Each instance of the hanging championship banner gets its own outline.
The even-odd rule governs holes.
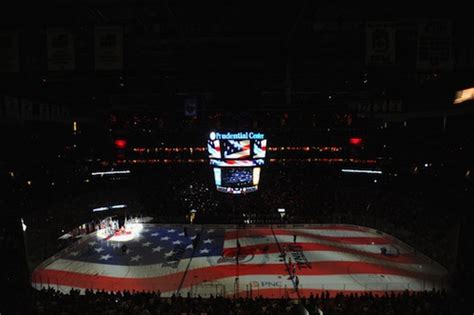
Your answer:
[[[50,115],[49,106],[47,103],[40,103],[39,106],[39,119],[42,120],[48,120],[50,119]]]
[[[95,52],[95,70],[123,70],[123,27],[96,27],[94,32]]]
[[[419,21],[418,25],[417,54],[417,68],[424,70],[451,70],[453,66],[452,35],[452,25],[451,21],[443,19],[437,19],[435,20],[429,20]]]
[[[366,65],[372,66],[395,65],[395,27],[393,23],[394,22],[374,21],[372,22],[367,22],[366,27]]]
[[[74,48],[73,37],[71,33],[61,29],[47,29],[47,45],[48,71],[71,71],[75,69],[75,53]]]
[[[185,98],[184,111],[185,116],[190,117],[196,117],[197,115],[197,102],[196,98],[192,97]]]
[[[8,118],[18,119],[20,115],[19,101],[18,98],[9,96],[5,96],[4,98],[5,116]]]
[[[60,110],[58,105],[51,105],[50,103],[50,119],[55,121],[59,119]]]
[[[0,31],[0,72],[8,73],[19,72],[19,45],[18,32],[14,31]]]
[[[21,117],[24,119],[31,119],[33,116],[33,104],[31,100],[22,98],[21,101]]]

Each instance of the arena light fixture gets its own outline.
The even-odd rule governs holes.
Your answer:
[[[114,205],[107,207],[106,206],[95,208],[91,211],[95,212],[99,212],[114,209],[120,209],[125,208],[128,206],[124,204],[117,204],[119,205]]]
[[[109,207],[100,207],[92,209],[93,212],[99,212],[109,210]]]
[[[382,171],[378,170],[374,170],[356,169],[341,169],[341,172],[348,173],[357,173],[374,174],[382,174]]]
[[[465,89],[457,91],[455,95],[455,100],[454,98],[453,104],[460,104],[467,101],[472,100],[474,100],[474,88],[467,88],[469,89]]]
[[[120,204],[118,205],[114,205],[109,208],[114,209],[118,209],[125,208],[128,206],[124,204]]]
[[[91,175],[94,176],[112,175],[121,174],[129,174],[131,173],[130,170],[124,170],[120,171],[114,171],[92,172]]]

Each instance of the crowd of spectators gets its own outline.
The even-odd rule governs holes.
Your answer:
[[[213,182],[212,171],[208,165],[170,165],[134,170],[128,179],[113,182],[105,179],[87,183],[78,183],[79,188],[66,199],[54,197],[57,201],[51,206],[37,209],[24,219],[29,228],[27,235],[36,243],[43,239],[43,244],[32,244],[29,249],[34,251],[47,245],[49,249],[41,254],[43,260],[58,251],[58,247],[53,245],[58,237],[84,223],[99,219],[101,215],[109,216],[117,213],[92,213],[92,208],[114,204],[126,204],[128,213],[139,213],[153,217],[157,223],[190,223],[189,216],[191,210],[196,210],[194,224],[223,224],[337,223],[354,224],[375,228],[399,238],[448,267],[451,260],[449,249],[453,247],[461,214],[470,204],[463,190],[456,186],[443,185],[426,176],[400,173],[397,177],[386,175],[351,175],[341,174],[339,166],[320,166],[302,163],[283,165],[272,164],[264,167],[261,177],[261,184],[258,192],[241,195],[233,195],[217,192]],[[283,217],[276,211],[282,207],[287,211]]]
[[[443,291],[387,293],[383,295],[378,295],[370,293],[330,296],[328,291],[297,300],[287,299],[269,299],[261,297],[251,298],[218,297],[202,298],[183,298],[179,294],[168,298],[162,298],[158,292],[130,292],[114,293],[86,291],[83,296],[73,289],[69,294],[63,294],[51,289],[32,292],[34,296],[33,314],[82,314],[105,314],[109,315],[130,314],[146,315],[163,314],[219,314],[239,315],[250,314],[301,314],[304,309],[310,314],[339,315],[381,315],[409,314],[426,315],[452,315],[463,314],[465,305],[464,301]]]
[[[91,210],[102,205],[127,204],[126,213],[138,213],[153,217],[155,223],[189,223],[190,210],[196,210],[194,224],[230,223],[235,224],[336,223],[363,225],[394,235],[448,268],[453,264],[457,228],[463,212],[472,206],[472,200],[460,184],[448,184],[434,177],[406,172],[397,174],[369,175],[341,174],[339,165],[320,165],[302,162],[268,164],[263,169],[258,192],[241,195],[221,194],[215,190],[211,167],[201,164],[173,164],[133,169],[129,177],[118,181],[103,178],[87,181],[82,176],[67,185],[49,186],[49,200],[35,204],[37,208],[25,217],[27,250],[33,267],[65,246],[59,242],[58,237],[80,225],[112,214],[93,214]],[[180,314],[185,313],[232,314],[287,314],[294,306],[294,301],[288,300],[247,299],[241,300],[219,298],[209,299],[187,299],[184,304],[179,296],[174,299],[158,298],[152,293],[141,293],[135,296],[88,292],[86,299],[75,292],[69,295],[44,291],[33,293],[36,314],[100,313],[109,314]],[[368,295],[361,296],[315,297],[304,301],[310,313],[318,314],[312,306],[317,306],[326,314],[457,314],[453,297],[442,293],[421,293],[379,297]],[[283,217],[276,211],[279,207],[287,210]]]
[[[167,203],[164,207],[155,207],[153,216],[160,222],[178,221],[185,223],[186,214],[192,209],[198,210],[194,223],[274,224],[285,223],[341,223],[368,226],[394,235],[446,266],[451,262],[450,251],[456,238],[456,232],[462,212],[466,210],[470,202],[464,191],[457,186],[442,187],[430,177],[410,174],[384,175],[343,175],[337,167],[330,169],[303,164],[281,166],[270,165],[263,171],[258,192],[244,195],[230,195],[217,192],[213,186],[211,170],[205,167],[185,166],[171,170],[163,177],[174,176],[164,188],[157,183],[150,190],[151,199],[143,198],[144,203],[156,204]],[[166,215],[169,209],[176,209],[177,218]],[[283,207],[287,212],[283,217],[276,211]],[[146,194],[147,188],[141,194]]]

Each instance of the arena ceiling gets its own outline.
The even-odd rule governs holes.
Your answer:
[[[428,7],[402,7],[398,5],[382,3],[363,7],[358,3],[344,4],[307,1],[269,2],[216,1],[183,3],[179,1],[120,1],[114,0],[54,1],[32,4],[17,3],[0,11],[0,30],[17,30],[21,36],[22,72],[18,75],[8,76],[0,75],[1,93],[26,94],[32,97],[55,97],[67,103],[88,104],[93,100],[104,103],[109,102],[111,95],[142,94],[151,99],[156,95],[222,94],[221,100],[236,99],[240,102],[258,95],[277,95],[281,103],[286,103],[285,94],[290,89],[303,95],[314,94],[317,100],[333,95],[347,95],[353,93],[359,98],[368,72],[365,62],[365,23],[369,20],[394,20],[401,25],[397,66],[382,71],[370,70],[372,84],[380,85],[380,93],[392,93],[383,89],[402,89],[419,79],[414,67],[416,39],[415,21],[419,18],[459,18],[462,27],[464,10],[438,7],[432,4]],[[93,66],[94,43],[93,38],[94,26],[120,25],[124,31],[124,67],[123,71],[95,72]],[[46,33],[49,28],[63,28],[73,33],[76,47],[76,70],[71,73],[49,72],[47,68]],[[461,72],[457,74],[461,82],[470,80],[470,71]],[[453,75],[445,78],[446,82],[453,82]],[[315,100],[304,100],[309,104]]]

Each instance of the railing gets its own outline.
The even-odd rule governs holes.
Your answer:
[[[203,283],[191,286],[190,290],[189,291],[189,296],[194,298],[200,296],[206,298],[213,296],[215,297],[220,296],[225,297],[226,295],[226,289],[224,284],[217,283],[211,282],[205,282]]]
[[[313,285],[309,288],[306,288],[303,284],[298,286],[299,296],[308,296],[313,292],[314,294],[329,291],[332,295],[336,293],[352,293],[357,292],[361,293],[368,292],[374,292],[378,294],[385,292],[389,293],[391,292],[414,291],[427,291],[447,289],[447,284],[445,283],[433,281],[421,281],[418,283],[409,282],[391,283],[366,283],[362,285],[355,283],[323,283],[319,285]],[[292,297],[290,296],[297,297],[296,292],[292,286],[283,285],[283,283],[279,283],[279,285],[272,285],[272,289],[279,289],[277,290],[273,290],[270,297],[266,292],[266,297],[282,298]],[[245,298],[255,298],[261,295],[261,286],[255,282],[245,284],[246,291]]]
[[[307,288],[303,285],[299,285],[300,292],[307,292],[312,290],[317,291],[335,291],[343,293],[346,292],[388,292],[407,291],[427,291],[448,289],[447,284],[439,281],[421,280],[418,282],[399,282],[383,283],[377,282],[360,284],[354,283],[324,283],[318,286],[311,285],[311,288]]]
[[[299,284],[298,289],[300,295],[308,297],[311,293],[316,294],[329,291],[332,295],[336,293],[357,293],[373,292],[380,294],[384,292],[420,291],[427,291],[448,289],[446,283],[435,281],[421,280],[417,283],[409,282],[387,283],[366,283],[362,285],[355,283],[322,283],[319,285],[313,285],[309,288]],[[191,286],[188,293],[188,297],[195,298],[199,296],[205,298],[222,296],[223,297],[243,297],[252,299],[260,296],[263,289],[259,283],[254,281],[241,286],[246,290],[239,295],[237,294],[235,286],[233,290],[227,290],[224,284],[212,282],[203,283]],[[284,298],[290,297],[296,291],[281,282],[272,286],[273,291],[271,296],[265,297]],[[49,281],[49,279],[38,276],[37,281],[33,283],[33,287],[39,290],[42,288],[51,288],[64,293],[69,293],[69,289],[65,289],[58,285]],[[118,291],[111,286],[111,291]],[[87,288],[82,288],[82,292]],[[94,291],[93,288],[88,288]]]

